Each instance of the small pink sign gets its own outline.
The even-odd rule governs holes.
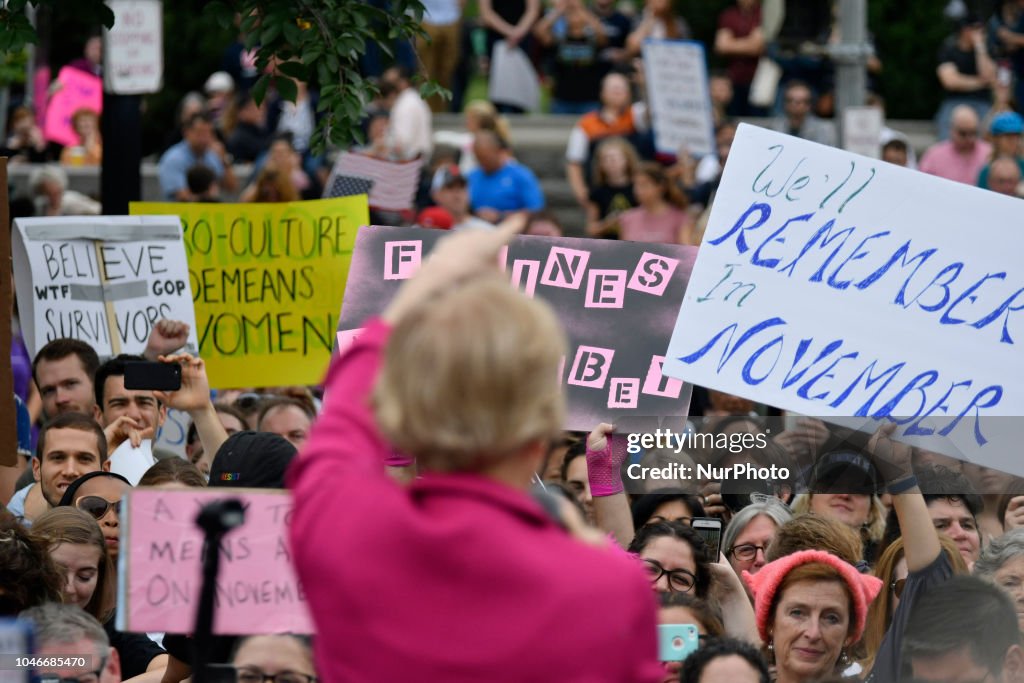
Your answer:
[[[71,125],[71,118],[75,111],[82,108],[89,109],[101,114],[103,98],[102,79],[71,67],[64,67],[60,71],[56,80],[62,85],[52,96],[47,105],[43,131],[45,139],[67,146],[79,144],[79,140]]]
[[[220,571],[216,585],[217,606],[213,630],[215,634],[314,633],[306,598],[293,568],[287,530],[293,506],[289,492],[230,489],[165,490],[142,488],[131,491],[121,512],[121,546],[123,554],[119,569],[119,594],[123,596],[117,618],[119,631],[187,633],[193,632],[201,585],[201,559],[204,537],[194,521],[203,505],[225,498],[239,498],[245,509],[245,524],[226,534],[221,545]]]

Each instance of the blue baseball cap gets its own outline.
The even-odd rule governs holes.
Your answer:
[[[999,113],[992,119],[990,131],[992,135],[1015,134],[1021,134],[1024,130],[1024,119],[1016,112],[1009,111]]]

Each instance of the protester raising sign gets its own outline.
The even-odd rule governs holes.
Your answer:
[[[154,323],[163,318],[185,321],[194,327],[188,342],[196,348],[195,319],[181,227],[176,217],[97,217],[20,218],[15,221],[13,256],[20,321],[26,346],[33,355],[48,342],[65,336],[87,342],[102,356],[143,351]]]
[[[232,489],[229,493],[211,490],[165,490],[141,488],[128,492],[121,514],[122,551],[119,557],[117,627],[120,631],[187,633],[193,632],[201,585],[201,561],[204,537],[194,521],[201,507],[219,499],[238,498],[245,509],[245,524],[227,533],[220,546],[220,573],[215,587],[216,613],[212,631],[217,634],[313,633],[305,596],[293,569],[286,528],[292,512],[292,497],[285,491]]]
[[[643,45],[643,61],[656,147],[659,152],[674,155],[683,150],[694,156],[713,155],[716,151],[704,46],[696,41],[662,40],[648,39]]]
[[[1018,348],[1024,341],[1024,269],[1019,262],[1021,201],[744,124],[738,131],[668,352],[667,375],[812,416],[901,417],[906,439],[930,437],[931,448],[964,456],[1003,471],[1023,472],[1016,446],[995,435],[1009,426],[1007,420],[983,422],[993,416],[1024,415],[1024,368]]]
[[[516,238],[502,255],[503,267],[513,283],[530,296],[539,296],[553,306],[569,336],[569,353],[562,365],[561,377],[565,383],[569,405],[566,429],[591,430],[599,421],[612,421],[623,415],[686,416],[692,387],[661,376],[662,351],[666,346],[697,250],[691,246],[523,236]],[[402,282],[410,277],[445,232],[416,228],[374,227],[359,230],[338,331],[339,349],[349,345],[368,318],[381,312]]]
[[[369,221],[365,195],[338,199],[269,204],[163,203],[132,203],[131,214],[173,214],[181,218],[190,279],[194,296],[199,350],[207,365],[210,381],[215,388],[315,384],[321,381],[329,359],[357,227]]]
[[[101,78],[66,65],[60,71],[56,80],[57,88],[47,104],[43,131],[45,139],[66,146],[77,145],[80,141],[71,124],[72,115],[80,109],[88,109],[98,114],[102,113],[103,91],[103,82]]]

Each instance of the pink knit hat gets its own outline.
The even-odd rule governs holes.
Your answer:
[[[755,613],[758,630],[763,642],[770,643],[769,625],[771,618],[770,612],[775,595],[787,574],[798,566],[810,563],[826,564],[836,569],[847,585],[853,597],[854,619],[854,641],[859,640],[863,634],[869,605],[879,593],[882,587],[882,581],[876,577],[859,573],[857,569],[837,556],[823,550],[804,550],[783,557],[765,565],[755,575],[743,570],[743,578],[753,591],[755,598]]]

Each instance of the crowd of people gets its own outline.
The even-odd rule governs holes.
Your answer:
[[[143,353],[102,358],[82,340],[59,338],[30,355],[15,317],[11,359],[18,416],[18,466],[0,468],[0,615],[32,623],[36,654],[92,654],[88,667],[50,667],[42,679],[59,683],[174,683],[220,671],[235,683],[343,681],[638,681],[825,683],[847,679],[879,683],[1024,683],[1024,479],[897,441],[889,424],[868,435],[792,415],[780,430],[765,420],[781,411],[697,386],[691,406],[691,430],[763,437],[764,449],[627,450],[614,425],[598,424],[589,432],[564,431],[565,399],[559,380],[566,336],[550,307],[517,291],[494,273],[495,256],[519,232],[696,245],[701,241],[741,115],[776,130],[826,145],[839,145],[830,105],[834,83],[826,47],[840,39],[830,12],[814,49],[783,32],[767,36],[757,0],[739,0],[721,15],[711,52],[726,67],[709,75],[717,150],[704,158],[655,153],[640,63],[645,39],[690,38],[691,28],[666,0],[648,0],[635,17],[620,11],[614,0],[479,1],[481,47],[466,50],[473,29],[455,0],[428,0],[418,56],[429,75],[455,91],[465,130],[434,132],[432,115],[448,105],[420,97],[409,63],[383,68],[369,50],[365,63],[380,92],[365,108],[365,141],[346,150],[396,164],[423,163],[415,204],[387,221],[452,231],[351,347],[334,359],[323,385],[211,390],[204,360],[185,352],[189,326],[173,319],[155,323]],[[117,629],[124,496],[139,487],[291,490],[290,556],[316,629],[314,634],[221,635],[198,644],[189,633],[129,633]],[[280,202],[322,197],[338,150],[313,150],[320,117],[316,86],[299,83],[296,101],[253,101],[254,61],[241,40],[226,49],[224,67],[183,100],[158,164],[161,193],[168,202]],[[1006,1],[985,24],[964,11],[940,51],[934,76],[945,92],[937,143],[918,155],[906,134],[883,128],[878,151],[883,160],[1007,195],[1021,196],[1024,4]],[[497,43],[528,54],[553,79],[551,111],[576,118],[565,145],[565,179],[579,208],[577,225],[563,225],[549,208],[537,173],[517,158],[505,101],[461,101],[466,58],[486,70]],[[97,201],[69,189],[65,167],[103,162],[96,112],[77,112],[72,123],[81,143],[59,150],[46,143],[30,108],[13,110],[3,155],[34,166],[28,198],[12,202],[12,216],[99,214]],[[629,466],[659,467],[676,460],[717,466],[749,461],[792,473],[757,491],[702,477],[628,482]],[[111,466],[115,449],[155,442],[171,408],[190,418],[183,455],[152,448],[156,462],[137,480]],[[180,367],[181,388],[164,391],[125,388],[126,364],[141,359]],[[762,58],[781,68],[772,102],[755,85]],[[101,73],[101,43],[91,39],[75,68]],[[209,671],[193,672],[197,647],[207,653]],[[695,649],[680,648],[684,626],[696,633]]]
[[[337,153],[350,151],[397,163],[420,159],[424,168],[415,202],[404,211],[375,215],[380,221],[446,229],[493,224],[510,211],[542,212],[549,203],[537,176],[551,173],[520,162],[505,114],[517,110],[500,99],[465,101],[468,72],[487,73],[491,53],[498,41],[528,53],[536,71],[551,79],[551,112],[577,118],[565,150],[565,174],[578,208],[569,224],[557,226],[566,234],[698,244],[739,117],[756,116],[760,125],[826,145],[839,146],[834,111],[835,67],[828,50],[840,40],[839,25],[824,3],[785,10],[794,16],[779,26],[764,18],[758,0],[739,0],[719,15],[714,41],[705,47],[714,65],[708,77],[716,140],[715,152],[697,159],[683,148],[673,155],[655,153],[641,48],[647,38],[691,38],[690,25],[663,0],[648,0],[639,12],[625,12],[610,0],[560,0],[545,8],[539,2],[481,3],[479,19],[464,20],[460,3],[449,0],[428,1],[423,26],[433,40],[395,50],[399,62],[389,69],[368,56],[363,67],[379,94],[365,106],[364,141],[344,150],[331,147],[319,154],[312,149],[313,134],[322,120],[317,85],[297,82],[296,102],[284,101],[273,89],[258,105],[249,92],[257,74],[242,35],[224,51],[222,68],[179,102],[176,123],[157,159],[161,196],[168,201],[287,201],[322,197]],[[951,34],[937,49],[935,79],[944,96],[936,118],[936,144],[917,150],[906,134],[884,127],[876,153],[884,160],[1012,196],[1022,196],[1024,120],[1018,112],[1024,72],[1024,8],[1007,0],[985,21],[950,2]],[[37,164],[28,183],[28,195],[16,203],[16,215],[98,214],[100,203],[69,188],[65,167],[102,163],[98,113],[82,108],[71,119],[79,144],[64,147],[43,139],[39,117],[26,105],[11,110],[3,152],[15,163]],[[416,86],[417,70],[453,91],[451,109],[465,114],[463,131],[434,131],[431,114],[449,107],[441,98],[422,99]],[[101,42],[90,38],[81,57],[68,65],[96,75],[102,72]],[[444,183],[465,182],[469,196],[437,195]],[[880,55],[872,54],[866,66],[869,80],[883,68]],[[765,63],[778,70],[752,87]],[[866,103],[884,110],[884,101],[871,91]],[[637,230],[636,224],[653,219],[657,227]],[[665,179],[646,166],[640,162],[657,163]],[[619,151],[597,154],[602,142]],[[454,182],[450,167],[457,166],[462,179]]]
[[[623,485],[629,464],[665,464],[674,454],[650,448],[630,456],[612,424],[597,424],[589,434],[562,431],[565,404],[556,369],[565,353],[563,332],[550,307],[518,292],[494,272],[495,255],[528,221],[522,213],[489,230],[467,230],[445,240],[352,347],[334,361],[323,386],[211,392],[203,360],[178,352],[189,332],[182,322],[160,321],[141,355],[101,360],[87,343],[70,339],[51,340],[33,359],[19,358],[20,383],[37,387],[41,427],[31,452],[31,419],[23,419],[21,472],[6,468],[0,526],[0,607],[35,623],[38,653],[96,652],[89,671],[68,667],[55,674],[89,683],[133,679],[179,683],[191,675],[197,643],[186,634],[125,633],[115,628],[117,559],[125,552],[121,500],[135,487],[289,488],[293,492],[292,559],[316,628],[311,641],[301,636],[217,637],[207,645],[211,666],[230,672],[236,681],[395,680],[414,672],[424,680],[767,681],[1020,681],[1024,671],[1024,480],[895,441],[891,424],[865,435],[805,417],[773,431],[747,400],[712,392],[700,432],[763,435],[768,447],[742,452],[697,446],[676,456],[686,462],[780,464],[793,474],[757,491],[698,477]],[[136,484],[110,469],[113,449],[153,438],[171,407],[190,415],[187,458],[157,450],[158,460]],[[125,389],[125,363],[144,358],[181,366],[180,390]],[[659,648],[659,628],[693,627],[697,652],[676,657]],[[707,519],[720,523],[720,543],[700,532]]]

